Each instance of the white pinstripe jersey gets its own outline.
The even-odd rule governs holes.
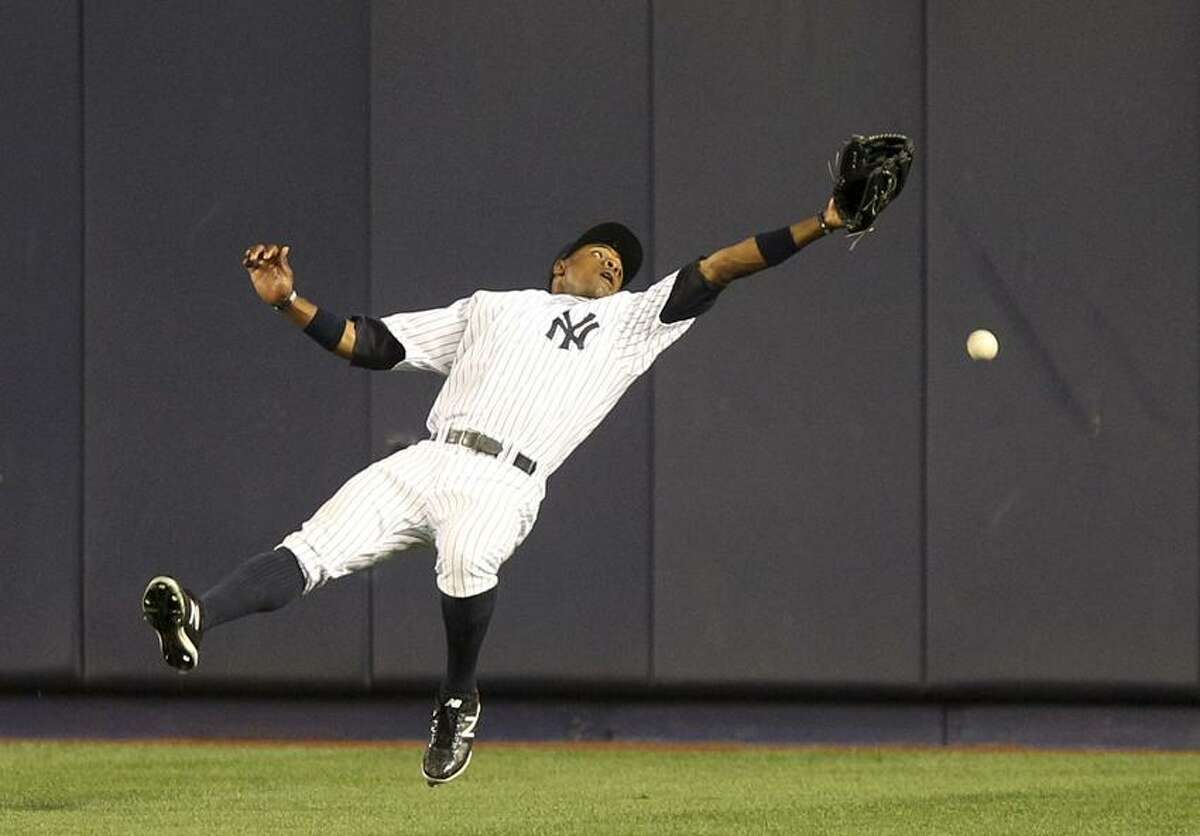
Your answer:
[[[658,317],[674,285],[678,270],[639,293],[620,292],[597,300],[536,290],[499,292],[479,291],[444,308],[391,315],[381,320],[405,348],[406,356],[394,369],[434,371],[447,377],[433,405],[427,421],[431,433],[452,428],[478,430],[537,461],[536,478],[547,478],[608,414],[628,387],[649,368],[655,358],[689,328],[694,319],[665,324]]]

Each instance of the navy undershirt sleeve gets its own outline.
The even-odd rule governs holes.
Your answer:
[[[693,318],[707,311],[715,302],[723,287],[711,284],[703,276],[700,270],[699,259],[682,268],[677,275],[670,295],[659,314],[659,318],[662,323],[667,324]]]
[[[352,366],[376,370],[390,370],[406,358],[406,350],[381,320],[369,317],[355,316],[350,319],[355,323],[356,339],[351,360]]]

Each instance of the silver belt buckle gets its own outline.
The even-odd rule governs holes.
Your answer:
[[[474,449],[479,452],[494,457],[498,457],[503,450],[503,445],[496,440],[482,434],[476,434],[478,435]]]
[[[503,445],[498,441],[489,437],[479,431],[469,430],[451,429],[446,433],[445,442],[454,445],[461,445],[473,451],[494,457],[499,457],[504,449]]]

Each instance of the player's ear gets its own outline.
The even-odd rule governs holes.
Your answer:
[[[560,276],[565,274],[565,260],[560,258],[555,261],[552,267],[552,272],[555,277]]]

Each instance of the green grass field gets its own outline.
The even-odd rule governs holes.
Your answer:
[[[420,746],[155,744],[0,742],[0,832],[73,834],[378,833],[451,834],[1021,834],[1200,834],[1200,754],[1013,752],[958,750],[723,748],[479,744],[469,772],[458,782],[430,790],[419,776]]]

